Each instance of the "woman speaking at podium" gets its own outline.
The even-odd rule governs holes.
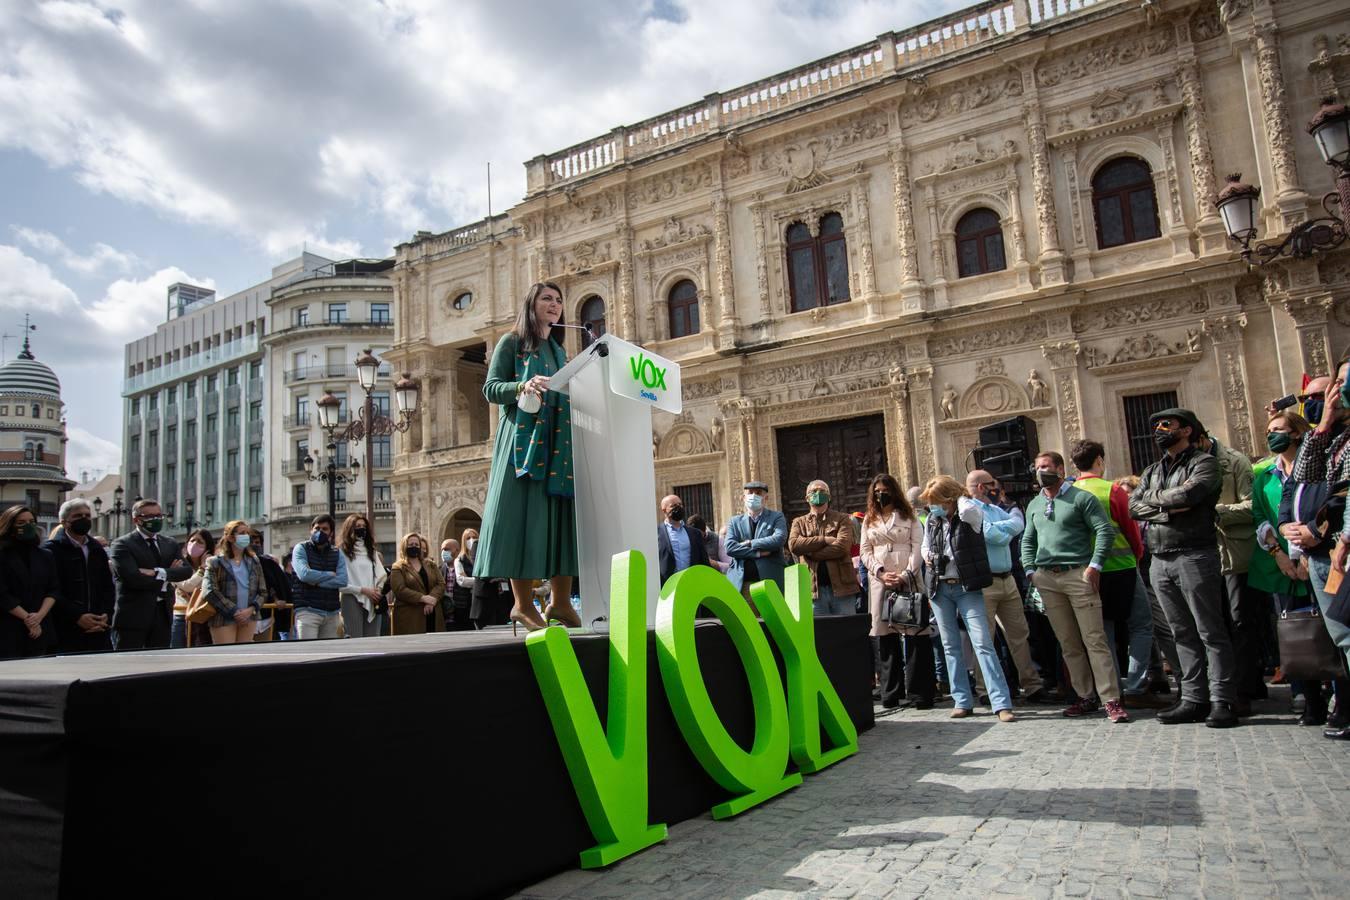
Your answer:
[[[552,332],[562,315],[562,291],[556,284],[545,282],[531,286],[511,332],[502,337],[495,348],[483,388],[485,399],[501,407],[474,577],[508,578],[515,602],[508,618],[532,631],[544,627],[550,618],[576,628],[582,623],[570,603],[571,584],[578,570],[569,400],[559,392],[549,390],[549,378],[567,362],[560,335]],[[533,603],[531,585],[531,579],[548,579],[552,598],[541,617]]]

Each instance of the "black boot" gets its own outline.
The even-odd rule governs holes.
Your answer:
[[[1183,700],[1176,705],[1157,714],[1157,721],[1163,725],[1200,723],[1205,721],[1211,710],[1209,703],[1199,703],[1192,701]]]
[[[1234,727],[1240,724],[1238,716],[1234,711],[1231,704],[1223,702],[1215,702],[1208,717],[1204,720],[1206,727],[1217,728],[1227,728]]]

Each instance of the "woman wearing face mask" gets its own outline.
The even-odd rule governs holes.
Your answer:
[[[208,560],[202,583],[202,595],[218,612],[209,622],[212,644],[252,643],[262,605],[268,598],[266,583],[261,565],[252,547],[252,540],[248,523],[240,519],[226,524],[215,554]]]
[[[983,536],[983,517],[978,506],[970,498],[963,485],[945,474],[929,480],[920,498],[929,511],[922,542],[922,555],[928,567],[929,594],[943,647],[954,705],[951,718],[971,717],[975,706],[964,661],[958,619],[963,620],[987,686],[992,707],[1001,722],[1015,722],[1009,689],[994,647],[994,636],[986,615],[982,590],[993,583]]]
[[[191,641],[188,640],[189,630],[186,623],[185,614],[192,597],[203,581],[207,562],[211,557],[211,550],[215,545],[215,540],[207,529],[199,529],[190,533],[182,548],[182,558],[193,568],[193,575],[188,579],[174,584],[175,598],[170,644],[171,648],[210,645],[210,628],[203,624],[194,624],[191,628]]]
[[[401,635],[444,631],[444,618],[440,603],[446,589],[439,565],[423,558],[428,545],[418,533],[409,533],[400,541],[398,557],[389,574],[392,603],[391,634]]]
[[[478,544],[478,530],[468,527],[462,533],[460,541],[460,551],[458,555],[452,555],[447,551],[443,551],[443,557],[451,556],[447,561],[451,566],[454,574],[455,584],[452,593],[452,600],[455,613],[455,624],[451,630],[465,630],[462,625],[467,625],[470,629],[475,628],[482,612],[478,598],[477,582],[474,576],[474,569]]]
[[[337,543],[345,562],[348,584],[340,590],[342,619],[346,638],[352,638],[380,636],[387,611],[383,607],[382,590],[388,574],[380,554],[376,551],[373,531],[365,515],[357,513],[348,516],[340,527]]]
[[[483,388],[484,397],[501,409],[483,518],[482,541],[475,566],[478,577],[509,578],[515,603],[508,617],[528,630],[543,628],[550,617],[572,628],[582,625],[570,602],[572,580],[578,573],[569,401],[565,394],[549,390],[549,378],[567,363],[560,330],[553,330],[562,317],[562,290],[554,283],[533,284],[519,310],[513,330],[497,341]],[[551,600],[542,617],[534,606],[531,582],[536,578],[550,581]]]
[[[901,632],[882,619],[882,603],[886,590],[902,590],[907,586],[920,589],[922,526],[895,479],[887,473],[875,477],[869,486],[867,510],[862,523],[860,558],[868,574],[868,604],[872,622],[870,634],[878,653],[881,667],[880,703],[886,708],[897,708],[908,695],[914,698],[916,709],[933,708],[936,686],[931,626],[920,631]]]
[[[60,591],[55,559],[50,551],[39,546],[41,535],[33,513],[27,506],[14,506],[0,513],[0,623],[0,659],[41,656],[52,651],[56,643],[55,631],[49,617]]]

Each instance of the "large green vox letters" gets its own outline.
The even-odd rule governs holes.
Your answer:
[[[801,773],[815,773],[857,751],[857,733],[815,652],[809,571],[798,564],[786,570],[786,598],[771,581],[752,585],[752,594],[785,664],[787,687],[784,691],[769,643],[748,605],[725,577],[709,567],[693,567],[672,577],[661,591],[656,617],[657,655],[663,686],[682,735],[703,768],[733,796],[712,809],[715,818],[731,817],[801,783]],[[602,726],[565,629],[550,627],[527,636],[527,651],[577,796],[597,845],[580,854],[583,868],[605,866],[665,839],[666,825],[648,823],[646,592],[645,562],[638,551],[615,554],[611,572],[609,696],[606,724]],[[702,604],[724,623],[746,671],[754,706],[755,736],[748,752],[731,738],[714,710],[702,677],[694,636],[695,614]],[[822,749],[821,730],[829,737],[830,749]],[[786,772],[789,757],[799,771]]]

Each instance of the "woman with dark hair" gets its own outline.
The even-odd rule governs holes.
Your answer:
[[[206,566],[216,542],[210,532],[204,528],[190,532],[182,547],[182,558],[194,569],[194,574],[188,579],[174,584],[175,596],[170,644],[170,648],[181,648],[189,646],[202,646],[211,644],[209,627],[204,624],[191,625],[191,639],[188,638],[189,631],[186,621],[185,614],[193,595],[203,582]]]
[[[0,613],[0,658],[20,658],[40,656],[52,651],[56,643],[55,629],[48,618],[60,592],[55,559],[51,552],[39,546],[41,535],[31,508],[14,505],[0,514]]]
[[[441,607],[445,584],[439,565],[426,558],[427,544],[420,534],[410,532],[399,542],[397,559],[389,573],[389,584],[393,607],[391,611],[391,634],[400,635],[439,632],[444,630],[444,614]]]
[[[376,550],[373,529],[365,515],[356,512],[345,519],[338,533],[337,545],[345,560],[348,584],[340,590],[342,620],[346,637],[353,638],[378,636],[383,633],[386,613],[382,592],[388,573],[380,555]]]
[[[252,538],[248,524],[240,519],[226,524],[215,554],[208,561],[202,583],[202,595],[218,612],[209,622],[212,644],[250,643],[253,639],[262,605],[269,599],[262,567],[252,547]]]
[[[477,577],[509,578],[514,602],[509,618],[531,631],[544,627],[550,617],[575,628],[582,624],[570,602],[571,584],[578,571],[569,401],[565,395],[549,389],[549,380],[567,361],[560,337],[551,332],[562,316],[562,290],[554,283],[538,283],[529,288],[512,331],[501,338],[494,351],[483,389],[484,397],[501,408],[475,572]],[[533,605],[531,580],[548,579],[552,598],[542,617]]]
[[[964,486],[949,476],[940,475],[928,481],[920,498],[929,508],[922,541],[922,554],[928,569],[929,596],[943,647],[954,706],[951,718],[963,718],[973,715],[974,701],[964,660],[958,619],[963,620],[985,680],[993,710],[1001,722],[1015,722],[1010,692],[995,650],[993,630],[987,617],[982,590],[993,583],[983,533],[983,513],[970,497]]]
[[[901,631],[882,619],[882,603],[885,593],[892,590],[923,590],[920,575],[922,526],[895,479],[884,472],[873,479],[868,489],[867,510],[862,523],[859,557],[868,575],[868,605],[872,621],[871,635],[880,661],[881,703],[886,708],[897,708],[909,693],[918,709],[930,709],[934,706],[935,681],[931,627]]]

